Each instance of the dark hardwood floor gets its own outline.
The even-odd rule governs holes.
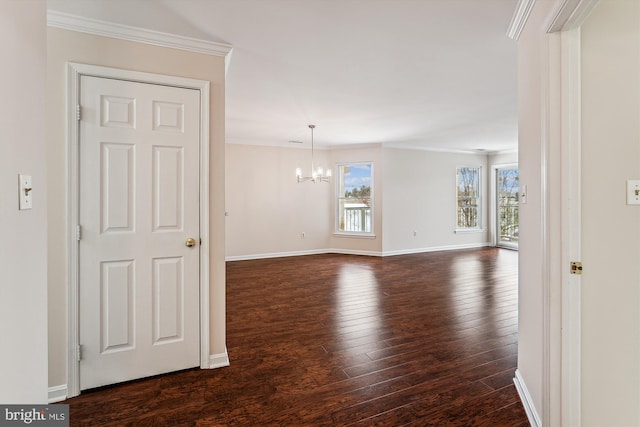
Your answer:
[[[486,249],[443,252],[381,258],[332,254],[227,263],[227,340],[231,366],[214,370],[189,370],[87,392],[66,402],[70,404],[71,425],[138,426],[326,426],[332,425],[399,426],[529,426],[513,383],[517,350],[517,252],[486,247]]]

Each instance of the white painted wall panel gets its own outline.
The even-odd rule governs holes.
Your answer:
[[[582,426],[640,426],[640,312],[638,307],[640,294],[640,208],[626,205],[625,194],[626,180],[640,177],[640,5],[638,1],[608,0],[599,3],[582,27],[582,190],[582,249],[584,272],[581,279],[582,301]]]
[[[3,349],[0,353],[0,401],[4,404],[47,403],[47,208],[48,184],[46,176],[45,109],[46,75],[46,1],[0,1],[0,56],[5,66],[0,67],[0,91],[4,100],[0,103],[0,196],[0,310],[0,335],[3,341]],[[17,178],[19,173],[32,175],[33,210],[18,211]]]
[[[543,248],[542,197],[542,162],[543,144],[545,136],[542,109],[545,73],[545,58],[546,34],[541,30],[547,21],[554,2],[546,1],[535,3],[527,24],[518,41],[518,73],[519,145],[518,158],[520,177],[520,185],[526,185],[528,190],[527,203],[520,205],[519,214],[519,324],[518,369],[531,397],[534,409],[543,418],[544,386],[544,313]]]

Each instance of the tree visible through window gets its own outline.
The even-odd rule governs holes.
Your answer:
[[[457,229],[471,229],[480,228],[480,167],[458,167],[456,173],[457,209]]]
[[[512,246],[517,246],[519,230],[519,206],[518,202],[519,186],[519,172],[517,167],[506,167],[497,169],[497,191],[498,213],[497,217],[498,221],[498,228],[497,243]]]
[[[363,233],[372,233],[372,193],[373,169],[371,163],[352,163],[350,164],[343,164],[338,166],[338,182],[337,201],[338,211],[336,228],[338,232]]]

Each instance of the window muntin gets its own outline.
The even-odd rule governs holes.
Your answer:
[[[373,216],[372,212],[373,200],[373,167],[372,163],[357,163],[339,164],[337,178],[337,212],[336,230],[338,233],[357,234],[371,234],[373,230]]]
[[[457,167],[456,172],[457,215],[457,230],[479,229],[481,226],[481,194],[480,187],[481,167]]]

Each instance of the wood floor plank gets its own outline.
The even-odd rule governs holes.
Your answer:
[[[381,258],[332,254],[227,263],[227,344],[230,367],[212,370],[193,369],[84,392],[78,397],[69,400],[72,426],[328,426],[336,425],[391,426],[413,425],[418,426],[525,426],[527,419],[512,382],[517,362],[517,252],[494,248],[448,251]]]

